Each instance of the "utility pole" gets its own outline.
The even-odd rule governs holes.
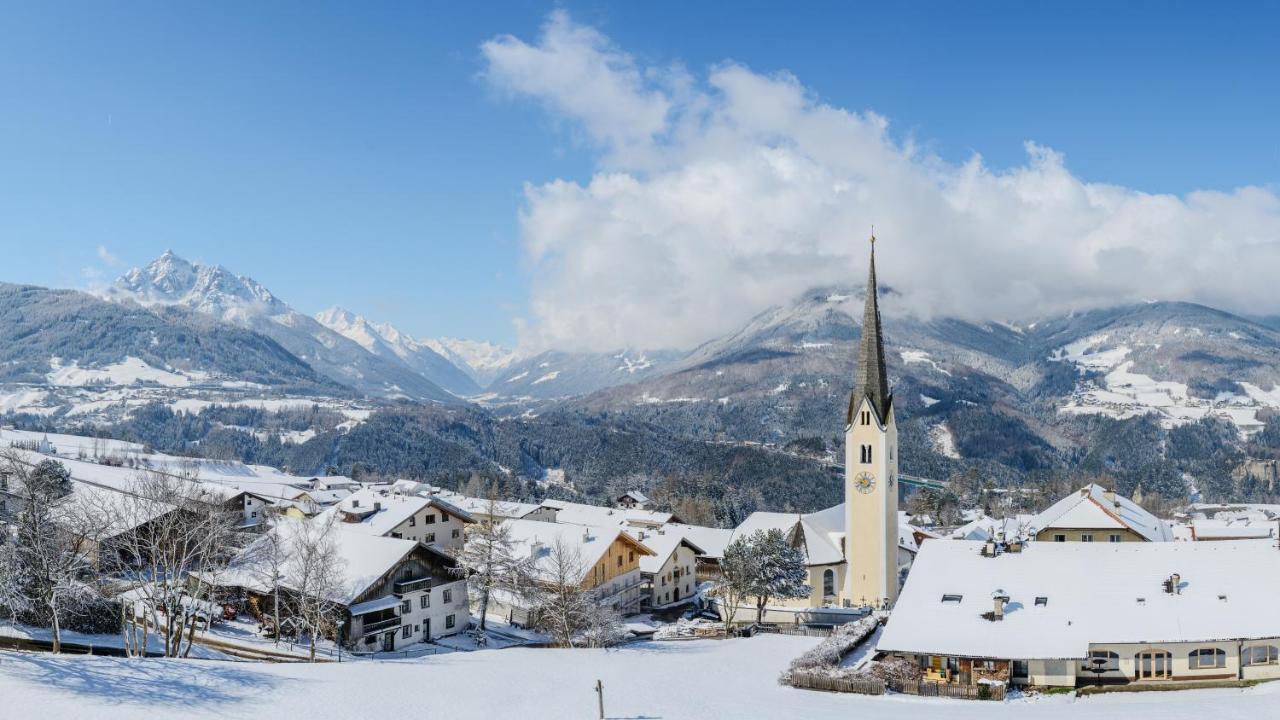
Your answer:
[[[598,696],[598,716],[599,720],[604,720],[603,687],[602,682],[598,678],[595,688],[595,690]]]

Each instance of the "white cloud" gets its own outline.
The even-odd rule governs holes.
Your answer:
[[[531,276],[531,321],[522,327],[526,344],[582,349],[686,347],[733,328],[760,310],[820,284],[859,282],[864,277],[867,228],[877,227],[881,281],[899,290],[903,307],[920,314],[1012,319],[1152,297],[1195,301],[1253,313],[1280,313],[1280,296],[1270,289],[1280,265],[1280,197],[1262,187],[1161,196],[1084,180],[1070,173],[1059,153],[1029,141],[1025,165],[1005,171],[992,171],[979,157],[954,165],[891,137],[885,117],[823,105],[790,74],[762,75],[733,62],[714,67],[699,81],[677,66],[647,68],[599,33],[556,11],[533,44],[506,35],[483,44],[487,80],[496,88],[543,102],[555,118],[581,130],[601,155],[598,171],[585,183],[562,180],[528,186],[520,223]]]
[[[96,252],[99,261],[107,266],[113,268],[121,266],[121,261],[115,256],[103,245],[98,245]]]

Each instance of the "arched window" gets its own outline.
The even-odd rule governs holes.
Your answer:
[[[835,574],[833,569],[826,569],[823,574],[823,590],[824,596],[835,596]]]
[[[1280,663],[1280,648],[1274,645],[1269,646],[1247,647],[1242,650],[1242,664],[1247,666],[1256,665],[1272,665]]]
[[[860,463],[865,464],[870,464],[872,461],[872,445],[860,445]]]
[[[1226,654],[1224,650],[1216,648],[1203,648],[1192,651],[1189,655],[1189,667],[1194,670],[1199,669],[1224,668],[1226,664]]]

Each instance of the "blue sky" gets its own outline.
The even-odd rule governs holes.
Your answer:
[[[1280,45],[1273,36],[1280,17],[1275,3],[1194,5],[1187,3],[968,3],[643,3],[34,3],[0,6],[0,281],[86,288],[168,249],[253,276],[304,312],[339,304],[418,335],[449,335],[515,342],[514,318],[530,318],[531,288],[544,268],[524,255],[520,216],[526,182],[536,187],[560,178],[584,184],[600,171],[606,148],[581,131],[573,114],[550,112],[537,95],[486,81],[481,44],[505,33],[532,43],[554,8],[601,34],[642,68],[680,65],[697,78],[730,60],[763,75],[790,72],[817,103],[886,117],[897,143],[909,138],[948,163],[961,164],[977,153],[994,172],[1026,163],[1025,140],[1063,152],[1070,174],[1085,181],[1172,195],[1280,183]]]

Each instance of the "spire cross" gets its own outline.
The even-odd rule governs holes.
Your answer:
[[[870,242],[873,246],[876,241],[876,237],[874,233],[874,225],[872,225],[871,228]]]

